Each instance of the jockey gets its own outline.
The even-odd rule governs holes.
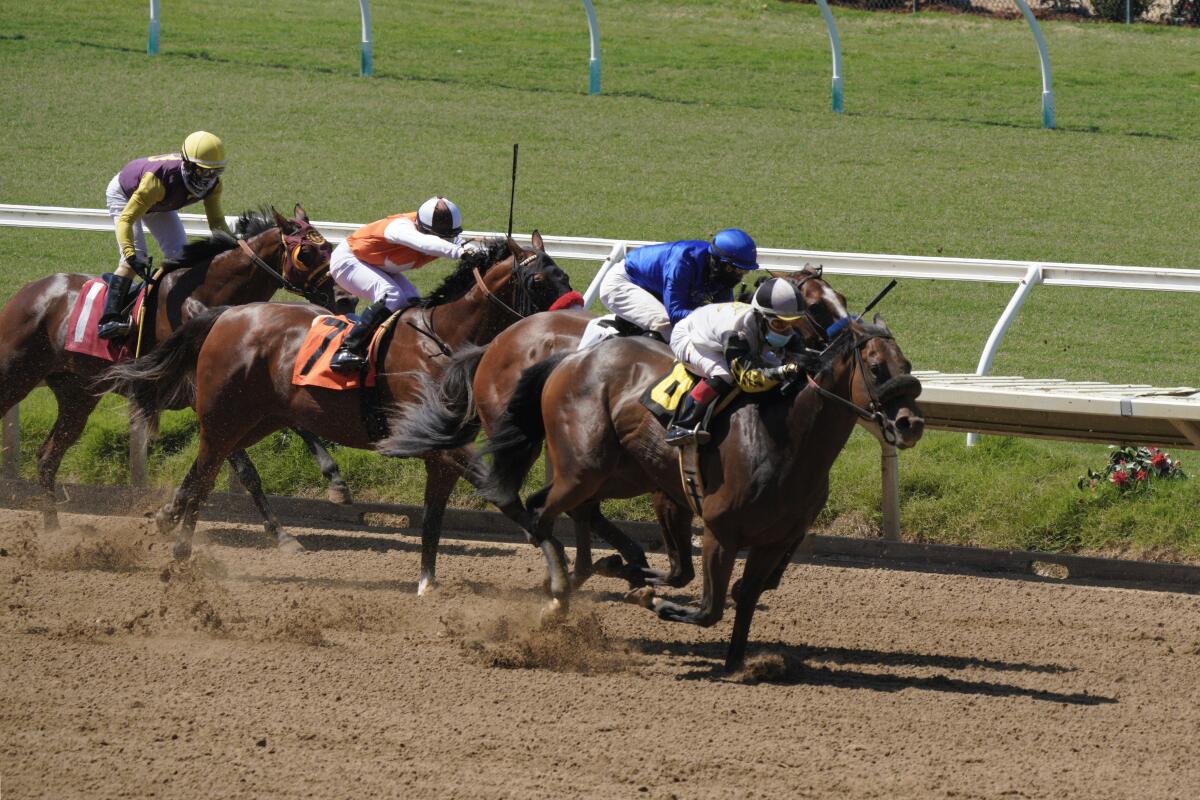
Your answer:
[[[674,328],[670,344],[676,357],[694,373],[703,377],[686,397],[682,411],[667,430],[666,440],[670,445],[683,446],[692,442],[704,445],[710,438],[703,426],[710,407],[737,386],[747,392],[763,392],[801,376],[813,359],[792,325],[805,314],[803,299],[794,284],[782,278],[772,278],[763,282],[755,292],[751,304],[736,302],[712,304],[696,310]]]
[[[335,248],[331,257],[330,274],[338,285],[356,296],[370,302],[331,360],[330,366],[337,371],[350,372],[359,371],[366,366],[367,352],[374,330],[393,312],[419,299],[419,293],[402,272],[419,268],[440,257],[458,259],[475,248],[475,242],[461,242],[461,215],[458,206],[446,198],[435,196],[423,202],[417,211],[397,214],[361,227]]]
[[[741,229],[731,228],[719,231],[711,241],[686,240],[641,247],[631,252],[625,260],[612,265],[599,286],[601,303],[618,317],[618,327],[632,325],[663,341],[670,342],[672,328],[699,307],[708,303],[733,301],[732,290],[748,272],[757,268],[757,250],[753,239]]]
[[[106,206],[114,221],[121,259],[109,283],[104,312],[99,321],[98,336],[106,339],[126,337],[132,329],[132,319],[124,310],[133,274],[149,278],[149,265],[143,227],[148,227],[167,260],[178,259],[186,242],[185,230],[177,212],[180,208],[202,200],[210,229],[232,235],[220,207],[222,188],[221,176],[226,165],[224,145],[218,137],[206,131],[197,131],[187,136],[179,153],[147,157],[130,161],[109,183],[106,192]]]

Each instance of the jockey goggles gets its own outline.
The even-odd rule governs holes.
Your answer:
[[[777,333],[785,333],[793,330],[792,323],[802,318],[803,315],[789,316],[775,315],[765,317],[769,329]]]

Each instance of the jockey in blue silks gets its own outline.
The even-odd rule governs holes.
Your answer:
[[[624,261],[614,263],[600,284],[599,296],[603,305],[617,316],[616,329],[622,333],[638,329],[669,343],[672,328],[697,308],[708,303],[733,301],[732,290],[748,272],[757,268],[757,250],[754,240],[743,230],[730,228],[719,231],[711,241],[685,240],[642,247],[632,251]]]

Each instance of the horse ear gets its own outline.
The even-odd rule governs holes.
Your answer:
[[[545,251],[543,239],[539,231],[535,229],[532,234],[532,242],[534,249],[543,252]]]
[[[306,223],[310,221],[308,216],[305,210],[301,204],[296,203],[294,207],[294,217]]]
[[[272,206],[271,211],[277,226],[282,230],[289,231],[294,227],[291,220],[284,217]]]
[[[515,259],[519,259],[524,255],[524,251],[516,241],[510,237],[507,238],[507,243],[510,253]]]
[[[880,327],[887,328],[885,320],[878,311],[873,317],[873,324]]]

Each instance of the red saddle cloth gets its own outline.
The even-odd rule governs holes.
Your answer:
[[[132,357],[141,318],[144,289],[137,294],[132,311],[135,326],[130,336],[120,339],[102,339],[98,337],[98,323],[103,313],[108,286],[102,279],[92,278],[81,287],[68,321],[65,350],[91,356],[113,362],[123,361]]]
[[[344,316],[332,316],[326,315],[315,318],[300,349],[293,367],[292,384],[300,386],[311,386],[336,390],[346,390],[374,386],[376,382],[376,360],[378,343],[384,330],[383,325],[375,331],[368,353],[369,366],[364,379],[358,372],[337,372],[331,369],[330,362],[354,324],[354,320]]]

